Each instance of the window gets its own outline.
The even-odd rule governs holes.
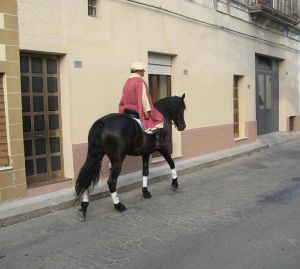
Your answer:
[[[2,166],[6,166],[9,164],[8,161],[8,154],[7,141],[6,130],[5,111],[4,98],[3,81],[3,77],[1,73],[0,75],[0,167]]]
[[[88,0],[88,15],[92,17],[96,17],[97,13],[96,15],[97,5],[97,0]]]
[[[234,138],[236,138],[240,136],[240,125],[239,123],[240,119],[239,110],[239,89],[238,87],[241,76],[234,75],[233,80],[233,100],[234,122]]]

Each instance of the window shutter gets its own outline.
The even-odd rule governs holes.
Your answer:
[[[3,166],[8,165],[8,155],[7,140],[6,131],[5,112],[4,98],[3,81],[1,75],[0,78],[0,166]]]
[[[148,74],[165,75],[171,75],[171,56],[167,55],[163,55],[159,54],[149,53],[148,56]]]

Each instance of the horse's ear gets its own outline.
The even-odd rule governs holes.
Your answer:
[[[184,100],[185,96],[185,92],[182,96],[182,100]]]

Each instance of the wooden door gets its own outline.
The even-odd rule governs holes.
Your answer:
[[[153,101],[153,103],[156,101],[166,97],[170,97],[171,95],[171,76],[169,75],[161,75],[149,74],[149,89],[151,97]],[[169,136],[168,138],[170,142],[170,151],[172,154],[172,130],[171,123],[168,128],[169,128]],[[153,157],[157,157],[156,153]]]
[[[22,102],[23,125],[24,141],[25,162],[27,181],[28,185],[44,182],[56,178],[61,178],[63,175],[62,152],[61,133],[60,103],[59,86],[58,57],[47,55],[34,55],[21,54],[21,80]]]

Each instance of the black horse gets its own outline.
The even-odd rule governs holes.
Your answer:
[[[83,196],[81,204],[80,216],[84,221],[89,203],[89,192],[92,191],[93,187],[99,180],[99,174],[101,167],[101,162],[104,156],[107,155],[111,163],[110,175],[107,182],[114,204],[115,209],[121,212],[127,209],[119,200],[116,190],[117,180],[122,168],[122,163],[126,155],[137,156],[142,155],[143,163],[143,187],[142,189],[143,195],[146,199],[152,197],[147,187],[147,182],[149,171],[149,155],[155,151],[155,135],[145,133],[135,119],[124,114],[118,114],[114,113],[105,116],[99,119],[94,123],[89,131],[88,140],[88,149],[87,158],[79,173],[75,186],[76,198],[79,199]],[[178,188],[177,174],[175,168],[175,166],[170,154],[168,142],[166,139],[168,130],[167,125],[172,122],[179,131],[183,131],[186,126],[184,119],[184,112],[186,107],[184,102],[185,94],[181,97],[175,96],[162,99],[154,103],[155,108],[163,114],[165,121],[164,135],[163,135],[165,143],[158,150],[168,163],[172,171],[172,187]]]

